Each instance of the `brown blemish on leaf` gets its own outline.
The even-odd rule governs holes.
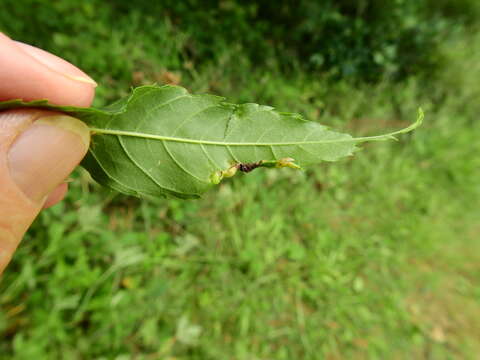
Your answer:
[[[261,160],[256,162],[246,163],[236,163],[227,169],[226,170],[214,172],[210,177],[210,182],[213,184],[218,184],[223,178],[227,178],[232,177],[239,171],[246,173],[248,173],[259,167],[275,168],[279,168],[288,167],[296,169],[300,169],[300,166],[294,163],[294,158],[283,158],[279,160]]]

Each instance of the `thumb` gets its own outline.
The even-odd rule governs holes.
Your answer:
[[[39,212],[49,194],[66,179],[72,170],[77,166],[88,150],[90,138],[89,128],[82,122],[69,116],[59,113],[41,110],[29,109],[18,109],[9,111],[0,112],[0,275],[9,262],[22,237]]]

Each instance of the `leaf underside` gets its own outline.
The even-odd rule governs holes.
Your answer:
[[[249,103],[240,105],[225,103],[224,98],[210,95],[191,95],[186,89],[176,86],[152,86],[135,88],[131,95],[103,109],[56,106],[45,100],[26,102],[15,100],[0,103],[0,110],[21,107],[32,107],[63,111],[87,123],[92,131],[92,140],[89,153],[81,164],[99,183],[126,194],[143,197],[158,197],[173,196],[183,198],[196,198],[225,177],[232,176],[237,170],[247,172],[257,167],[302,167],[323,161],[334,161],[353,154],[357,144],[366,141],[391,139],[395,135],[409,131],[418,126],[424,115],[419,115],[416,123],[405,129],[387,135],[358,138],[332,131],[318,123],[304,120],[300,115],[275,111],[272,107]]]

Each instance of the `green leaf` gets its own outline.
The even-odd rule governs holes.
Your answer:
[[[258,167],[286,167],[297,168],[324,161],[334,161],[353,154],[359,142],[393,139],[395,135],[408,132],[420,125],[424,114],[420,111],[416,122],[409,127],[390,134],[368,137],[353,138],[349,135],[332,131],[319,123],[307,121],[297,114],[279,112],[270,107],[251,103],[239,105],[227,103],[220,97],[209,95],[191,95],[183,88],[176,86],[143,86],[133,90],[131,95],[103,109],[56,106],[45,100],[26,102],[15,100],[0,103],[0,110],[19,107],[35,107],[62,111],[80,119],[89,125],[92,131],[91,149],[82,164],[99,183],[124,193],[137,196],[174,196],[182,198],[196,198],[214,185],[238,172],[248,172]]]

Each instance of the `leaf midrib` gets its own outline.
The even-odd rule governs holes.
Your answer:
[[[400,134],[407,132],[414,129],[419,125],[419,120],[409,127],[398,131],[383,135],[352,138],[354,137],[339,139],[331,139],[312,141],[301,141],[279,142],[226,142],[222,141],[200,140],[151,134],[139,132],[116,130],[109,129],[91,128],[90,129],[94,135],[97,134],[143,138],[147,139],[195,144],[209,145],[232,146],[284,146],[307,145],[316,145],[338,143],[348,143],[353,142],[355,143],[367,141],[381,141],[394,139],[394,136]]]

